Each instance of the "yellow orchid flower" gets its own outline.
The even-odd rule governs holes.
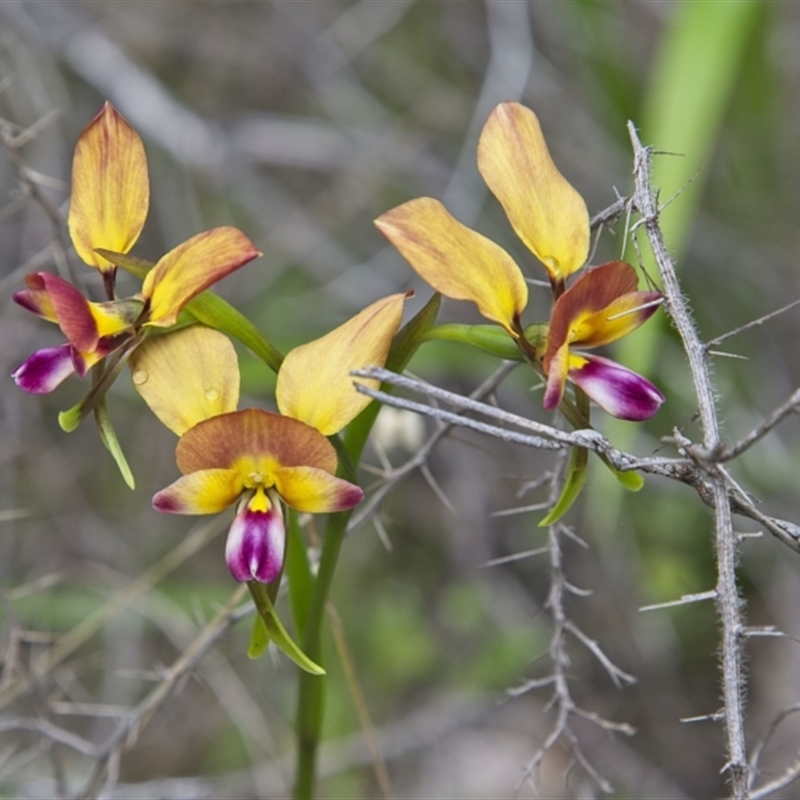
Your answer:
[[[633,266],[621,261],[607,263],[584,272],[558,299],[552,311],[543,363],[548,378],[544,396],[544,407],[549,410],[557,408],[563,395],[566,379],[570,380],[609,413],[620,419],[640,421],[650,418],[665,400],[661,391],[645,378],[612,360],[575,351],[574,348],[596,348],[612,342],[634,331],[655,312],[663,299],[661,293],[638,291],[638,280]]]
[[[543,264],[558,295],[563,290],[566,278],[581,267],[587,258],[589,245],[589,216],[583,199],[559,172],[551,158],[535,113],[516,103],[502,103],[493,111],[483,129],[478,146],[478,167],[488,186],[500,202],[517,234]],[[431,198],[418,198],[380,215],[375,224],[427,282],[447,297],[474,301],[483,316],[500,324],[515,338],[520,335],[520,316],[528,301],[527,285],[519,267],[503,248],[457,221],[440,202]]]
[[[405,294],[396,294],[377,301],[332,332],[289,353],[279,370],[276,394],[280,414],[254,409],[237,410],[240,377],[235,351],[225,335],[198,325],[144,342],[130,358],[134,386],[163,423],[181,437],[175,454],[183,477],[153,497],[154,509],[167,513],[211,514],[236,504],[238,510],[228,536],[225,558],[235,580],[271,582],[281,573],[285,548],[285,531],[280,501],[299,511],[321,513],[348,509],[359,503],[364,494],[359,487],[335,476],[337,461],[335,450],[325,436],[340,431],[371,401],[355,391],[349,371],[374,364],[382,366],[401,321]]]
[[[237,512],[226,542],[226,561],[234,580],[269,583],[277,578],[282,570],[286,537],[280,501],[301,512],[322,513],[350,509],[362,500],[363,492],[359,487],[336,477],[337,459],[335,449],[325,437],[311,426],[287,416],[252,408],[211,417],[186,431],[178,441],[176,459],[183,476],[153,497],[153,507],[160,512],[186,514],[215,514],[237,503]]]
[[[19,387],[30,393],[40,394],[52,391],[67,377],[75,372],[82,376],[107,355],[125,346],[135,347],[139,340],[134,335],[144,327],[172,327],[186,304],[217,281],[261,254],[240,230],[226,226],[210,229],[191,238],[164,255],[146,276],[140,293],[127,299],[115,299],[114,284],[115,266],[96,250],[127,254],[137,240],[145,222],[149,201],[149,182],[146,156],[141,138],[108,101],[79,137],[75,147],[68,226],[77,254],[89,265],[102,271],[108,302],[91,302],[61,277],[43,271],[26,276],[27,289],[13,294],[16,303],[46,320],[57,323],[68,340],[68,344],[37,351],[12,374]]]

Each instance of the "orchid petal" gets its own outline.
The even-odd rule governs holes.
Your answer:
[[[149,205],[149,185],[146,156],[141,139],[121,115],[108,102],[80,136],[75,148],[72,171],[72,190],[68,222],[69,232],[78,255],[85,263],[108,273],[115,269],[113,264],[95,252],[96,247],[126,254],[133,247],[143,228]]]
[[[316,429],[296,419],[257,409],[247,409],[213,417],[198,424],[184,433],[176,446],[177,465],[183,474],[218,468],[238,470],[242,474],[249,475],[274,476],[278,467],[309,466],[333,474],[337,466],[336,452],[330,442]]]
[[[558,407],[562,399],[569,371],[570,357],[568,345],[565,343],[557,352],[550,361],[547,374],[547,380],[543,402],[544,408],[548,410],[553,410]]]
[[[229,531],[226,543],[225,554],[227,565],[234,579],[241,582],[249,581],[254,579],[263,583],[269,583],[276,579],[281,571],[285,552],[286,532],[279,503],[273,502],[264,510],[253,508],[251,503],[246,504],[236,516]]]
[[[216,282],[260,255],[253,243],[238,229],[231,227],[219,227],[196,235],[175,248],[161,258],[145,278],[142,287],[142,295],[149,303],[149,317],[148,324],[161,327],[174,325],[180,312],[189,301]]]
[[[54,274],[45,272],[35,273],[35,281],[40,288],[35,291],[45,291],[61,330],[78,352],[87,353],[96,349],[101,338],[114,336],[131,328],[143,308],[141,301],[134,299],[97,303],[88,301],[76,287]]]
[[[50,322],[57,322],[57,316],[40,273],[30,273],[24,278],[29,289],[13,293],[12,297],[15,302],[27,310]]]
[[[485,124],[478,144],[478,168],[490,189],[503,207],[513,228],[521,239],[543,264],[554,281],[563,281],[586,262],[590,240],[589,216],[584,200],[559,171],[552,160],[536,116],[531,110],[517,103],[505,102],[496,107]]]
[[[193,472],[180,478],[154,496],[152,502],[153,508],[158,512],[194,515],[218,513],[233,504],[245,488],[239,471],[234,469],[207,469]]]
[[[588,356],[573,358],[568,378],[578,386],[596,403],[613,416],[623,420],[640,421],[648,419],[656,413],[665,399],[660,390],[645,378],[613,361],[602,357]]]
[[[638,278],[633,267],[625,262],[615,261],[594,268],[586,272],[565,292],[558,299],[552,311],[544,360],[544,368],[549,371],[549,362],[555,352],[565,343],[580,345],[584,347],[597,347],[614,341],[636,329],[656,311],[661,295],[657,292],[637,292]]]
[[[236,352],[230,340],[223,334],[205,326],[195,325],[166,335],[150,337],[135,350],[130,359],[131,374],[134,387],[163,424],[179,436],[198,423],[214,416],[235,411],[239,401],[240,375]]]
[[[375,302],[345,323],[321,338],[293,349],[285,358],[278,373],[276,388],[277,405],[282,414],[301,420],[327,436],[339,432],[371,402],[371,398],[355,391],[351,371],[373,365],[383,366],[402,318],[405,294],[395,294]],[[376,389],[380,381],[364,381]]]
[[[68,377],[75,372],[75,367],[72,357],[72,347],[68,343],[57,347],[42,349],[34,353],[11,374],[18,387],[31,394],[45,394],[51,392],[56,388]]]
[[[431,198],[419,198],[392,209],[377,219],[375,224],[409,262],[416,272],[435,289],[450,298],[474,301],[483,316],[500,324],[514,336],[516,324],[528,300],[527,285],[519,268],[510,256],[498,245],[462,224],[452,217],[440,202]]]
[[[363,499],[364,493],[360,487],[332,475],[326,471],[310,467],[299,466],[295,467],[279,467],[275,473],[275,489],[287,504],[298,511],[310,513],[322,513],[340,511],[352,508]]]

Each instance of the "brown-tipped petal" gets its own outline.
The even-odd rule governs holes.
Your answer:
[[[240,376],[235,348],[224,334],[207,327],[196,325],[175,332],[149,338],[135,350],[130,359],[131,375],[135,388],[162,423],[179,436],[198,423],[209,418],[236,410],[239,398]]]
[[[662,296],[656,292],[637,292],[638,278],[633,266],[621,261],[615,261],[594,268],[584,273],[557,301],[552,311],[544,360],[545,370],[556,351],[566,342],[593,347],[611,342],[630,332],[643,323],[656,309],[658,305],[650,305]]]
[[[482,316],[499,323],[515,337],[515,323],[527,304],[528,296],[527,285],[519,268],[510,256],[498,245],[462,224],[452,217],[440,202],[431,198],[420,198],[408,202],[385,213],[375,221],[376,225],[409,262],[416,272],[435,289],[450,298],[475,301]]]
[[[304,466],[279,468],[275,474],[276,480],[275,489],[289,506],[301,512],[314,513],[322,513],[340,511],[355,507],[363,498],[364,494],[361,488],[322,470]]]
[[[178,467],[184,474],[211,468],[237,469],[246,473],[272,474],[280,466],[311,466],[332,474],[337,468],[336,452],[330,442],[317,430],[298,420],[258,409],[247,409],[210,418],[189,429],[178,442],[176,453]]]
[[[516,233],[543,264],[554,280],[561,281],[581,267],[588,257],[590,238],[589,215],[583,198],[560,173],[551,158],[536,115],[529,109],[517,103],[505,102],[496,107],[485,124],[478,144],[478,168],[490,189],[502,205]]]
[[[196,235],[167,253],[146,276],[142,288],[142,295],[149,303],[149,315],[148,324],[161,327],[169,327],[175,323],[180,312],[189,301],[216,282],[260,255],[254,244],[238,229],[231,227],[219,227]]]
[[[115,268],[110,262],[96,253],[96,247],[126,254],[137,240],[145,222],[149,201],[149,184],[146,156],[141,139],[126,121],[110,104],[106,103],[100,112],[80,136],[76,144],[72,170],[72,190],[68,221],[69,232],[78,255],[86,264],[110,272]]]
[[[345,323],[321,338],[293,349],[285,358],[278,373],[276,389],[277,404],[281,413],[302,421],[312,426],[327,436],[338,432],[369,404],[372,399],[355,391],[351,371],[374,365],[383,366],[402,318],[405,294],[395,294],[375,302]],[[372,381],[376,389],[379,382]]]

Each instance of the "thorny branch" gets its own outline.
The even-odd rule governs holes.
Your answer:
[[[674,266],[659,228],[659,211],[650,183],[649,166],[651,151],[642,145],[632,124],[628,126],[634,153],[635,192],[632,198],[620,200],[606,211],[612,220],[629,208],[641,216],[635,228],[643,227],[661,275],[666,308],[681,337],[690,366],[703,433],[703,444],[695,444],[677,432],[668,441],[677,448],[679,458],[641,457],[619,451],[595,430],[564,431],[409,378],[373,367],[353,373],[355,377],[370,378],[428,397],[432,404],[409,400],[356,383],[356,389],[386,404],[430,416],[444,425],[466,427],[503,440],[547,450],[560,450],[577,445],[602,455],[617,471],[635,470],[682,482],[694,488],[701,500],[714,511],[717,567],[717,584],[713,590],[681,598],[676,604],[712,599],[716,602],[721,626],[721,676],[724,705],[717,718],[725,723],[728,759],[722,770],[728,774],[733,799],[766,797],[800,778],[800,760],[791,764],[780,777],[754,790],[758,752],[748,764],[744,726],[745,717],[743,651],[748,634],[735,574],[739,543],[743,537],[733,530],[732,513],[750,518],[800,554],[800,525],[763,514],[722,465],[742,454],[800,408],[799,389],[736,444],[727,447],[721,437],[708,363],[711,343],[702,343],[686,306]],[[565,615],[563,601],[569,584],[564,577],[557,526],[551,526],[546,552],[550,552],[551,588],[547,603],[554,625],[550,648],[553,673],[530,681],[511,694],[552,686],[558,713],[553,729],[524,769],[524,779],[530,777],[546,753],[559,739],[566,739],[576,759],[606,792],[611,788],[584,757],[567,721],[572,713],[594,718],[573,705],[565,675],[568,659],[564,650],[564,634],[568,631],[590,649],[616,682],[634,680],[611,663],[597,644],[578,629]],[[600,726],[629,733],[625,726],[593,718]],[[475,414],[492,419],[495,424],[474,419]],[[453,412],[439,407],[438,402],[452,407]],[[669,603],[645,609],[666,607]]]
[[[728,483],[713,458],[723,449],[708,364],[707,355],[684,301],[674,264],[665,244],[658,222],[658,210],[650,183],[650,166],[651,150],[642,145],[633,124],[629,122],[628,129],[634,152],[634,203],[641,219],[663,283],[666,308],[674,323],[682,340],[689,363],[698,404],[704,439],[704,457],[695,456],[697,465],[706,471],[713,498],[717,568],[717,607],[722,629],[722,677],[728,762],[725,767],[730,777],[732,796],[738,800],[748,796],[749,766],[747,762],[744,723],[743,630],[745,626],[735,573],[738,541],[733,529]]]

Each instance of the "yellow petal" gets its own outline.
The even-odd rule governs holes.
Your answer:
[[[237,470],[225,469],[208,469],[185,475],[155,495],[152,502],[154,509],[166,513],[189,514],[212,514],[219,513],[235,502],[244,489],[241,476]]]
[[[235,410],[239,401],[240,375],[236,353],[229,339],[221,333],[207,327],[196,325],[175,332],[149,338],[135,350],[130,359],[131,374],[135,388],[162,423],[179,436],[201,421]]]
[[[76,143],[72,171],[72,190],[68,220],[69,232],[78,255],[86,264],[109,272],[115,268],[109,261],[94,252],[94,248],[102,248],[126,254],[135,243],[144,225],[149,203],[149,183],[146,156],[141,139],[126,121],[110,104],[106,103],[101,111],[81,135]]]
[[[375,224],[410,263],[417,273],[435,289],[448,297],[474,301],[483,316],[497,322],[514,335],[514,324],[527,304],[528,295],[527,286],[520,270],[511,257],[498,245],[462,224],[452,217],[440,202],[431,198],[418,198],[393,209],[376,219]]]
[[[372,365],[383,366],[394,336],[401,322],[405,294],[395,294],[375,302],[347,322],[321,338],[293,349],[284,360],[277,376],[276,395],[278,407],[282,414],[302,421],[326,435],[331,435],[339,431],[369,404],[370,398],[355,391],[350,371]],[[372,381],[376,389],[379,382]]]
[[[275,488],[287,505],[299,511],[309,513],[325,513],[345,510],[353,507],[363,499],[364,494],[361,488],[322,470],[309,467],[281,467],[275,471]]]
[[[503,207],[516,233],[543,264],[554,281],[561,281],[581,267],[587,259],[590,241],[589,216],[584,200],[558,170],[551,158],[536,115],[529,109],[516,103],[506,102],[496,107],[484,127],[478,144],[478,167],[488,186]]]
[[[252,243],[239,229],[231,227],[219,227],[196,235],[175,248],[161,258],[145,278],[142,288],[142,295],[150,304],[148,325],[168,327],[175,323],[180,312],[190,300],[216,282],[261,254]]]

